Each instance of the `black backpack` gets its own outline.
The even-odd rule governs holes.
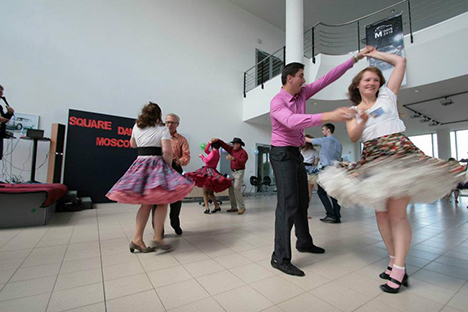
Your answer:
[[[81,199],[77,198],[73,198],[67,194],[66,194],[57,202],[56,211],[59,212],[70,212],[79,211],[83,210],[83,207]]]

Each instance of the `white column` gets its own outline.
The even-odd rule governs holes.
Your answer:
[[[450,130],[448,129],[438,129],[437,132],[438,155],[438,158],[448,160],[451,156],[451,147],[450,134]]]
[[[303,0],[286,0],[286,64],[293,62],[298,62],[303,63],[304,47],[304,38],[303,40],[304,32],[304,28],[303,24],[304,14],[303,7],[304,9]]]

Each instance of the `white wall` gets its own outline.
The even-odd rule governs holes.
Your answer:
[[[243,107],[242,103],[243,71],[255,64],[255,48],[272,53],[284,44],[284,32],[225,0],[88,0],[72,1],[0,0],[2,19],[0,30],[0,84],[4,85],[10,104],[19,112],[41,115],[40,127],[49,135],[52,122],[66,123],[69,108],[135,118],[143,105],[149,100],[160,104],[164,113],[175,112],[181,116],[180,132],[190,134],[193,160],[185,170],[194,170],[203,164],[196,156],[201,152],[199,144],[217,136],[229,141],[236,135],[246,142],[250,158],[246,179],[254,173],[255,143],[270,143],[269,128],[242,123]],[[30,143],[20,142],[14,156],[14,166],[29,168],[28,156]],[[47,144],[39,144],[38,165],[43,162],[48,151]],[[46,181],[47,164],[36,173],[39,181]],[[26,180],[29,174],[23,171],[23,176]],[[261,38],[262,44],[257,44],[257,38]]]

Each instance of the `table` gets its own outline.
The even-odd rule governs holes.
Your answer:
[[[25,137],[21,137],[21,139],[33,141],[32,161],[31,166],[31,172],[30,181],[27,182],[30,183],[39,183],[36,181],[35,180],[36,165],[37,157],[37,149],[38,141],[50,141],[50,138],[35,138]]]

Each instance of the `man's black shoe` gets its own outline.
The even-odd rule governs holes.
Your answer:
[[[298,276],[305,276],[305,273],[301,270],[297,268],[297,267],[290,263],[283,264],[279,264],[274,260],[272,258],[271,263],[272,267],[277,269],[289,275]]]
[[[327,216],[327,217],[320,219],[320,221],[324,222],[328,222],[333,223],[331,222],[336,222],[336,219],[332,218]]]
[[[341,223],[341,220],[334,220],[336,221],[332,222],[333,223]]]
[[[325,253],[325,249],[322,248],[314,245],[312,247],[304,248],[296,247],[296,249],[300,252],[316,253],[317,254]]]
[[[181,228],[179,227],[175,228],[174,229],[176,234],[178,235],[182,235],[183,232]]]

